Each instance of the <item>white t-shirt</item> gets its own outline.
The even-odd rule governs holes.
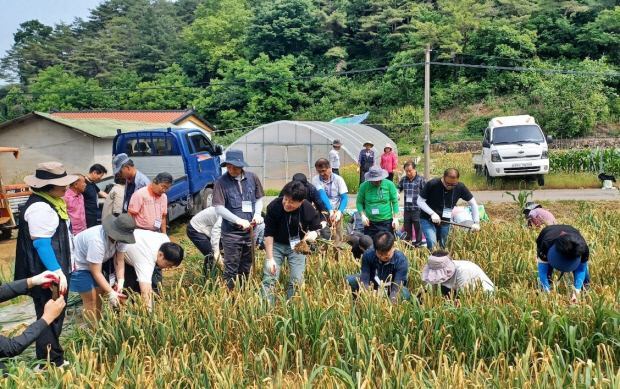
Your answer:
[[[324,182],[318,174],[312,178],[312,183],[317,190],[324,190],[326,194],[330,201],[333,210],[338,210],[340,203],[340,194],[348,193],[348,189],[344,180],[341,176],[332,173],[329,182]]]
[[[29,206],[24,215],[24,219],[28,224],[30,236],[34,238],[52,238],[56,231],[59,225],[59,216],[48,203],[42,202],[38,202]],[[74,238],[73,234],[69,231],[69,240],[71,255],[71,270],[75,270],[75,256]],[[68,230],[71,231],[70,219],[66,220]]]
[[[208,207],[197,214],[190,220],[190,224],[196,231],[204,234],[211,239],[211,244],[215,251],[219,251],[219,245],[221,234],[221,228],[222,218],[217,213],[214,207]]]
[[[493,293],[494,291],[494,284],[479,266],[472,262],[461,260],[454,260],[455,268],[456,266],[455,274],[452,278],[441,284],[444,286],[454,290],[459,290],[470,287],[473,289],[477,287],[479,282],[485,291]]]
[[[111,258],[118,252],[126,252],[129,245],[122,243],[111,243],[102,226],[100,225],[88,229],[78,234],[75,238],[75,270],[90,270],[90,263],[100,264]]]
[[[340,160],[339,153],[337,150],[333,149],[329,152],[328,156],[328,160],[332,168],[337,169],[341,168],[340,167]]]
[[[159,249],[163,243],[170,242],[169,237],[165,234],[153,231],[141,229],[134,229],[134,236],[136,240],[136,244],[127,245],[127,249],[125,255],[125,261],[134,267],[136,272],[138,282],[151,283],[152,277],[156,263]]]

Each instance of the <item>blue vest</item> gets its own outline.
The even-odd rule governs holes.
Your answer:
[[[243,187],[243,194],[239,187],[239,181],[232,177],[227,172],[219,178],[220,183],[225,194],[225,207],[238,218],[247,220],[251,222],[254,215],[256,199],[256,187],[255,176],[253,173],[243,171],[244,178],[241,182]],[[238,233],[243,231],[235,224],[225,219],[222,219],[222,233],[238,232]],[[242,212],[242,201],[251,201],[252,205],[252,212]]]

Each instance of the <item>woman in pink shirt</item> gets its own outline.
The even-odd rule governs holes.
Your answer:
[[[397,168],[397,158],[396,154],[392,152],[392,146],[388,143],[384,148],[384,152],[381,157],[380,167],[388,172],[388,180],[393,182],[394,172]]]
[[[173,179],[169,173],[159,173],[153,180],[151,184],[138,190],[132,195],[127,212],[134,218],[137,228],[166,233],[167,197],[165,193],[171,187]]]

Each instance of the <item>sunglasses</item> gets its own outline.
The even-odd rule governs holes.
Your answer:
[[[458,185],[458,183],[454,184],[446,182],[444,182],[444,185],[450,187],[454,187]]]

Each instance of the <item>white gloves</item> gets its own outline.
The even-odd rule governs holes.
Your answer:
[[[125,298],[128,297],[114,290],[113,290],[109,292],[108,291],[107,295],[109,299],[110,303],[113,307],[117,307],[119,305],[120,301],[121,298]]]
[[[399,232],[399,223],[398,218],[393,218],[392,225],[393,229],[397,232]]]
[[[117,281],[115,290],[119,293],[122,294],[122,292],[124,284],[125,279],[118,279]]]
[[[263,224],[264,222],[264,218],[259,214],[255,214],[253,218],[253,222],[257,225]]]
[[[45,271],[31,278],[31,283],[32,281],[33,286],[42,286],[42,288],[49,288],[54,282],[58,283],[59,279],[55,274],[50,271]]]
[[[265,267],[266,271],[272,275],[275,275],[277,271],[277,268],[276,263],[274,259],[266,259],[265,262]]]
[[[480,225],[478,223],[474,223],[471,227],[471,231],[472,231],[476,232],[481,230]]]
[[[368,226],[370,225],[370,221],[365,214],[363,214],[361,215],[362,223],[364,226]]]
[[[577,303],[580,294],[580,290],[574,290],[571,294],[570,298],[572,303]]]
[[[224,265],[224,261],[220,251],[218,250],[214,250],[214,258],[216,262],[217,260],[220,265]]]
[[[250,229],[250,222],[244,219],[238,218],[235,222],[238,226],[244,230]]]
[[[341,211],[339,210],[335,211],[332,211],[331,214],[330,218],[332,223],[336,223],[341,219],[342,215]]]
[[[325,221],[321,221],[320,223],[323,230],[325,227],[327,227],[327,222]]]
[[[57,276],[59,280],[58,282],[59,284],[59,295],[63,295],[67,293],[67,279],[61,269],[56,270],[52,273]]]
[[[431,216],[431,221],[435,224],[440,224],[441,220],[441,219],[437,213],[433,213]]]
[[[399,192],[397,195],[398,201],[402,200],[401,199],[401,196]]]
[[[315,231],[309,231],[304,238],[304,240],[309,242],[313,242],[317,239],[318,235],[319,234]]]

